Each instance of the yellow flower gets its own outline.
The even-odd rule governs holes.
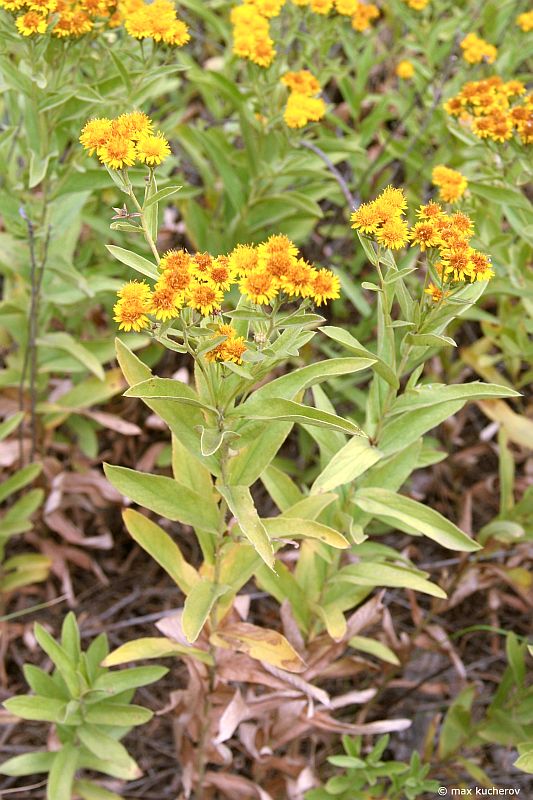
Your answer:
[[[28,0],[26,4],[31,11],[35,11],[39,12],[44,15],[55,11],[58,5],[57,0]]]
[[[363,233],[370,234],[376,233],[377,230],[381,221],[378,208],[374,202],[364,203],[351,215],[352,228],[359,230]]]
[[[413,64],[408,60],[401,60],[397,65],[395,70],[397,77],[403,80],[408,80],[412,78],[415,72]]]
[[[258,305],[268,305],[277,296],[279,285],[277,278],[265,271],[259,269],[250,272],[241,279],[239,286],[240,292],[254,303]]]
[[[235,269],[231,266],[227,257],[223,256],[220,256],[213,260],[207,271],[207,282],[214,287],[224,291],[229,290],[231,286],[235,281],[236,273]]]
[[[312,287],[311,296],[317,306],[321,305],[329,300],[340,298],[340,280],[331,270],[325,269],[318,269],[312,281]]]
[[[468,185],[466,178],[459,172],[442,165],[437,165],[432,172],[432,183],[439,188],[440,199],[445,202],[453,203],[458,201],[464,193]]]
[[[413,246],[418,245],[423,253],[428,248],[438,247],[441,242],[440,231],[430,222],[425,220],[421,222],[416,223],[411,230],[409,236]]]
[[[413,9],[419,11],[424,10],[428,4],[429,4],[430,0],[405,0],[408,6]]]
[[[18,30],[23,36],[30,36],[36,33],[43,34],[47,31],[47,18],[37,11],[29,11],[17,18],[15,23]]]
[[[288,72],[281,78],[281,82],[290,89],[292,90],[308,96],[312,96],[320,93],[321,89],[320,85],[317,79],[313,76],[311,72],[307,70],[301,70],[297,72]]]
[[[494,272],[491,267],[491,261],[488,255],[475,250],[470,254],[470,281],[487,281],[494,277]]]
[[[213,262],[213,257],[207,252],[199,252],[194,255],[191,264],[191,269],[192,273],[196,279],[205,281],[208,279],[209,271]]]
[[[359,0],[335,0],[335,9],[340,15],[352,17],[357,11],[358,7],[360,4]]]
[[[442,261],[445,275],[451,274],[456,281],[463,281],[470,275],[471,269],[471,256],[473,252],[472,248],[468,247],[466,248],[463,247],[459,248],[454,248],[446,249],[441,252]]]
[[[320,98],[313,98],[299,92],[293,91],[289,96],[284,114],[284,119],[288,127],[293,128],[299,128],[303,127],[310,121],[318,121],[325,115],[326,109],[324,101]]]
[[[79,140],[83,147],[89,151],[89,155],[91,155],[106,143],[110,135],[112,127],[112,121],[106,118],[97,118],[88,121],[83,128]]]
[[[421,219],[435,220],[442,216],[443,210],[439,203],[432,201],[430,201],[425,205],[420,206],[416,213]]]
[[[379,17],[379,9],[373,3],[362,3],[360,2],[352,18],[352,27],[359,32],[365,32],[370,26],[371,22]]]
[[[258,264],[258,249],[251,245],[245,245],[239,244],[232,252],[229,256],[229,264],[231,269],[240,277],[244,276],[249,272],[257,268]]]
[[[144,282],[131,281],[123,286],[118,293],[119,300],[114,307],[114,320],[119,323],[119,329],[127,331],[133,330],[138,331],[149,326],[150,322],[147,316],[149,309],[151,292],[149,286]]]
[[[26,5],[26,0],[0,0],[0,7],[8,11],[19,11],[22,7]]]
[[[158,320],[165,321],[177,317],[184,301],[183,294],[171,287],[163,277],[156,284],[152,293],[149,308],[149,312],[155,316]]]
[[[142,133],[139,137],[136,147],[136,154],[140,162],[153,166],[160,165],[171,153],[168,142],[161,132],[157,132],[157,134]]]
[[[327,15],[331,10],[333,6],[333,0],[311,0],[310,4],[311,10],[315,13],[323,15]]]
[[[378,230],[376,234],[376,238],[379,243],[390,249],[399,249],[405,245],[408,240],[408,227],[406,222],[399,217],[395,218],[393,217],[385,222]]]
[[[516,20],[516,24],[525,32],[533,31],[533,10],[526,12],[519,15]]]
[[[112,121],[112,133],[116,135],[131,139],[133,141],[137,141],[141,135],[150,134],[153,128],[153,122],[145,113],[138,111],[131,112],[122,114]]]
[[[189,285],[186,293],[187,305],[192,308],[198,310],[203,316],[207,316],[216,311],[220,310],[223,299],[223,292],[208,284],[194,281]]]
[[[463,57],[468,63],[473,64],[479,63],[482,61],[493,64],[497,56],[497,48],[478,36],[474,33],[470,33],[459,43],[463,51]]]
[[[270,237],[267,241],[259,245],[258,250],[258,268],[279,279],[285,276],[290,267],[296,260],[298,253],[298,249],[289,238],[284,235],[275,235]]]
[[[286,0],[245,0],[246,3],[254,6],[261,15],[267,18],[277,17],[280,13],[281,10]]]
[[[434,303],[439,303],[443,299],[450,295],[450,291],[444,291],[440,288],[436,286],[431,282],[424,291],[429,295]]]
[[[309,297],[313,292],[314,281],[318,271],[302,258],[298,258],[289,266],[285,274],[280,281],[281,289],[287,294],[292,297]]]
[[[103,163],[112,169],[121,169],[135,164],[136,152],[134,143],[129,139],[115,135],[110,137],[97,151],[98,156]]]

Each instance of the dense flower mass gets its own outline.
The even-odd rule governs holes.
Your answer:
[[[458,201],[463,195],[468,185],[467,179],[459,172],[442,165],[437,165],[432,172],[432,183],[439,188],[440,199],[445,202],[454,203]]]
[[[494,63],[497,56],[497,48],[474,33],[470,33],[461,41],[460,45],[463,51],[463,57],[469,64],[476,64],[484,61],[490,64]]]
[[[136,165],[136,161],[154,167],[162,163],[171,153],[168,142],[161,132],[155,132],[152,120],[142,112],[134,111],[120,116],[112,120],[105,118],[97,118],[89,120],[84,127],[80,136],[80,141],[82,145],[91,155],[95,152],[102,163],[114,170],[119,170]]]
[[[410,229],[402,218],[406,211],[407,205],[403,190],[388,186],[375,200],[364,204],[351,215],[352,226],[362,234],[373,236],[378,244],[389,249],[399,249],[409,241],[412,246],[418,246],[422,252],[430,251],[430,260],[440,281],[440,288],[432,284],[427,291],[435,302],[440,302],[449,294],[448,290],[458,283],[490,280],[494,275],[489,256],[474,249],[470,244],[474,232],[472,220],[465,214],[458,212],[450,215],[444,212],[440,204],[432,201],[420,207],[416,213],[418,220]]]
[[[246,59],[263,68],[268,68],[272,63],[276,55],[275,43],[272,37],[271,21],[279,15],[288,0],[244,0],[241,4],[233,7],[230,18],[233,28],[233,52],[238,56]],[[341,16],[350,18],[354,29],[362,32],[369,28],[372,21],[379,17],[379,9],[372,3],[360,2],[360,0],[292,0],[292,5],[306,7],[314,14],[325,17],[334,11]]]
[[[444,107],[448,114],[458,117],[480,139],[489,139],[501,143],[513,138],[515,132],[523,144],[531,144],[533,140],[533,95],[527,94],[524,84],[518,80],[503,81],[499,76],[495,75],[489,78],[466,83],[458,94],[445,103]]]
[[[288,72],[282,77],[282,82],[291,90],[284,113],[284,119],[289,128],[301,128],[311,121],[318,121],[325,115],[326,107],[323,99],[312,96],[320,93],[320,85],[317,79],[307,70],[302,70],[298,72]]]
[[[0,0],[0,7],[15,14],[15,24],[20,34],[26,37],[47,34],[60,39],[77,38],[97,29],[116,28],[123,26],[128,34],[137,39],[148,39],[172,46],[181,46],[187,43],[190,37],[186,24],[177,17],[174,3],[170,0],[154,0],[148,3],[141,0]]]
[[[294,244],[285,235],[274,235],[258,246],[240,244],[228,256],[222,255],[215,257],[206,252],[192,255],[184,250],[170,250],[164,254],[158,265],[159,276],[152,288],[146,282],[131,281],[118,292],[118,299],[114,307],[114,318],[120,329],[139,331],[150,326],[151,321],[166,322],[179,317],[182,309],[189,308],[204,317],[219,316],[228,291],[236,285],[241,295],[256,306],[266,306],[305,298],[318,306],[340,296],[340,280],[330,269],[318,269],[305,261]],[[228,337],[209,350],[208,360],[240,362],[246,347],[243,340],[228,326],[220,325],[214,338]]]

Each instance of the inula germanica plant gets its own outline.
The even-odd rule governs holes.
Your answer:
[[[0,773],[11,776],[23,776],[43,773],[47,775],[46,800],[70,800],[75,797],[84,800],[119,800],[119,795],[102,787],[92,779],[79,775],[84,770],[124,780],[137,779],[142,772],[120,741],[133,727],[146,723],[153,715],[149,709],[131,703],[135,690],[159,680],[167,671],[163,666],[141,667],[112,672],[100,665],[109,651],[106,634],[96,637],[85,652],[81,647],[80,634],[74,613],[68,613],[63,623],[60,640],[56,641],[42,626],[36,624],[34,630],[36,640],[54,666],[51,675],[38,667],[28,664],[24,666],[24,674],[33,694],[15,696],[6,701],[5,706],[10,713],[25,720],[50,723],[57,737],[57,746],[13,757],[0,766]]]
[[[390,647],[358,634],[382,613],[379,597],[367,599],[375,587],[407,587],[441,599],[445,592],[395,549],[371,542],[372,520],[413,535],[424,535],[449,549],[472,552],[480,546],[439,513],[397,492],[421,460],[438,460],[433,451],[422,451],[422,435],[472,399],[516,394],[502,387],[477,383],[453,386],[423,384],[423,363],[436,348],[455,344],[444,332],[449,322],[472,304],[492,275],[489,258],[471,247],[472,223],[463,213],[448,214],[435,202],[419,208],[419,221],[408,227],[404,191],[390,187],[377,199],[353,213],[353,226],[361,231],[360,240],[379,277],[379,284],[368,284],[378,298],[378,339],[375,354],[341,329],[325,326],[322,331],[343,350],[343,355],[305,364],[305,348],[324,321],[321,307],[341,295],[335,272],[309,264],[286,236],[274,233],[258,245],[243,243],[225,254],[172,249],[160,255],[157,246],[158,202],[181,187],[156,188],[156,168],[169,152],[164,135],[153,131],[148,117],[125,115],[134,125],[121,127],[115,120],[92,120],[84,127],[80,142],[103,162],[127,199],[112,227],[143,234],[152,256],[148,259],[130,250],[110,245],[111,254],[141,275],[120,288],[113,315],[120,329],[148,332],[159,345],[190,358],[192,382],[156,376],[119,340],[116,355],[130,387],[125,395],[140,398],[172,431],[172,478],[106,464],[107,479],[128,499],[160,517],[193,528],[203,556],[197,567],[189,563],[163,526],[131,508],[124,512],[124,522],[133,539],[164,568],[185,596],[183,612],[170,626],[159,625],[165,636],[128,642],[105,659],[106,665],[177,654],[194,661],[204,687],[207,704],[190,718],[184,740],[193,739],[195,750],[183,743],[182,755],[201,794],[202,786],[217,786],[217,773],[206,769],[208,762],[228,763],[232,752],[220,744],[231,736],[217,718],[217,688],[223,664],[254,665],[256,681],[268,687],[269,669],[306,697],[315,696],[328,708],[329,696],[309,682],[320,676],[318,654],[325,647],[334,662],[349,646],[394,664],[399,660]],[[278,630],[249,623],[239,594],[251,578],[286,607],[299,632],[289,640]],[[312,483],[294,481],[280,469],[278,459],[296,424],[318,444],[321,468]],[[320,384],[347,381],[370,382],[366,420],[339,415]],[[409,242],[423,252],[427,289],[411,296],[403,279],[415,268],[398,269],[392,252]],[[129,168],[139,160],[147,169],[144,197],[139,199],[129,177]],[[404,719],[350,727],[352,733],[398,730],[410,724]],[[345,614],[367,600],[367,611],[346,618]],[[295,567],[290,553],[299,541],[299,558]],[[329,730],[341,730],[334,718],[328,715]],[[310,711],[304,727],[313,730],[314,714]],[[269,499],[256,500],[261,484]]]

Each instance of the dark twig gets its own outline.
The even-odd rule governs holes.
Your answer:
[[[301,141],[300,144],[315,153],[325,164],[328,169],[332,174],[337,182],[343,193],[345,198],[351,209],[355,210],[359,204],[359,202],[352,194],[346,181],[340,172],[329,158],[326,153],[313,143],[306,141]]]

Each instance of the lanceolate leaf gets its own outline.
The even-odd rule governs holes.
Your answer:
[[[272,569],[274,564],[274,553],[271,541],[265,528],[259,517],[248,488],[243,486],[220,486],[219,490],[226,501],[231,512],[235,517],[243,534],[250,542],[267,565]]]
[[[184,645],[164,637],[144,637],[126,643],[115,650],[106,657],[102,663],[104,667],[108,667],[145,659],[160,658],[174,656],[186,656],[193,657],[207,664],[212,664],[212,659],[210,654],[202,650]]]
[[[184,558],[178,546],[162,528],[143,515],[131,509],[127,509],[123,513],[124,522],[131,536],[172,578],[184,594],[188,594],[193,586],[199,579],[198,573]]]
[[[366,438],[354,437],[342,448],[336,454],[315,481],[311,489],[312,493],[328,492],[343,484],[349,483],[361,475],[383,457],[380,451],[370,445]]]
[[[141,274],[156,280],[158,276],[156,266],[151,262],[136,253],[120,247],[112,245],[106,245],[106,247],[111,254],[119,261],[134,269]]]
[[[47,788],[47,800],[71,800],[72,794],[72,788],[77,767],[78,767],[78,751],[74,744],[65,744],[57,754],[49,774]]]
[[[172,400],[187,405],[191,405],[199,407],[215,412],[215,409],[201,402],[196,392],[188,385],[178,380],[154,377],[132,386],[125,392],[125,396],[143,398]]]
[[[276,398],[293,399],[300,392],[314,385],[340,375],[349,374],[370,368],[376,360],[372,358],[334,358],[312,364],[290,372],[264,385],[254,392],[253,398],[256,400],[275,397]]]
[[[287,516],[261,519],[270,537],[275,538],[305,538],[316,539],[336,548],[345,549],[351,544],[346,540],[344,536],[334,529],[330,527],[312,520],[295,518]]]
[[[426,384],[406,392],[395,401],[390,410],[389,415],[391,416],[413,410],[436,405],[444,402],[460,400],[464,401],[506,397],[519,397],[520,393],[506,387],[494,384],[485,384],[478,381],[454,385],[432,384]]]
[[[138,472],[127,468],[104,464],[104,469],[106,476],[112,485],[120,492],[135,502],[169,519],[206,530],[217,531],[219,519],[217,507],[213,497],[205,497],[182,485],[170,478]]]
[[[438,586],[432,583],[415,571],[405,567],[375,562],[364,561],[341,569],[337,575],[336,580],[349,582],[363,586],[383,586],[414,589],[439,598],[446,598],[446,593]]]
[[[372,369],[394,388],[398,388],[399,384],[398,378],[392,368],[384,361],[366,348],[354,337],[345,329],[333,326],[324,326],[320,329],[325,335],[343,345],[350,351],[364,358],[373,359]]]
[[[438,512],[408,497],[380,488],[366,488],[358,491],[355,496],[356,504],[365,511],[407,533],[420,533],[450,549],[467,552],[475,552],[481,546]]]
[[[197,639],[211,611],[216,600],[224,594],[225,594],[229,587],[225,585],[216,584],[205,578],[201,578],[192,588],[186,599],[182,619],[182,624],[183,630],[188,641],[192,643]]]
[[[254,399],[247,402],[237,408],[233,415],[243,416],[248,419],[283,421],[313,425],[353,435],[362,433],[359,427],[350,421],[336,415],[296,402],[275,397],[261,402]]]

